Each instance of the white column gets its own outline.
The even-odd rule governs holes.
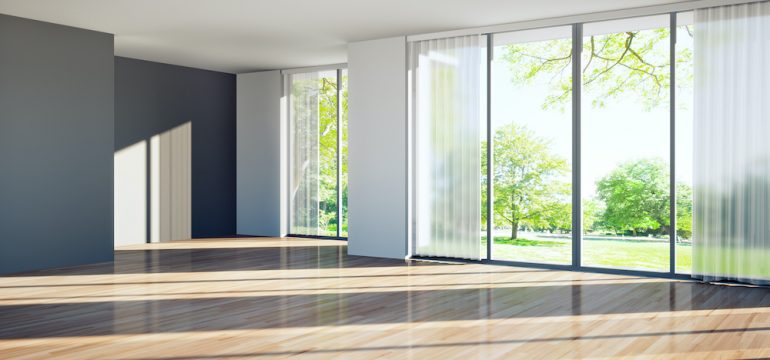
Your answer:
[[[395,37],[386,39],[351,43],[348,48],[349,94],[349,225],[348,250],[349,254],[403,259],[407,254],[407,159],[406,84],[406,37]]]
[[[237,75],[237,233],[244,235],[271,236],[280,236],[284,234],[286,211],[284,206],[285,200],[285,131],[281,117],[282,91],[282,79],[280,71],[267,71]]]

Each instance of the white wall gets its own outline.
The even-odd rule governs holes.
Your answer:
[[[281,204],[285,175],[282,166],[283,149],[281,140],[283,135],[281,124],[281,111],[282,79],[280,71],[267,71],[237,75],[237,233],[243,235],[282,236],[284,212]]]
[[[407,134],[406,115],[406,37],[397,37],[379,40],[351,43],[348,47],[349,95],[349,237],[348,252],[353,255],[359,255],[394,258],[404,258],[407,254],[407,211],[406,138]]]

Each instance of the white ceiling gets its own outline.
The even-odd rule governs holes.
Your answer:
[[[602,11],[678,2],[683,0],[109,0],[0,0],[0,13],[115,34],[115,55],[180,65],[236,73],[259,70],[308,66],[346,62],[346,43],[363,40],[440,31]]]

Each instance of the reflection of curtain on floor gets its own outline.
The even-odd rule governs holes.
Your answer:
[[[480,254],[480,144],[482,69],[481,36],[475,35],[443,39],[414,42],[410,45],[411,98],[410,102],[414,148],[414,249],[415,255],[478,259]]]
[[[732,280],[758,284],[770,284],[770,66],[770,3],[765,2],[697,10],[695,22],[695,111],[694,134],[694,217],[693,276],[707,281]]]

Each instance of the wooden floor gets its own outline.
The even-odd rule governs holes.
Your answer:
[[[644,358],[770,358],[770,289],[720,286],[683,281],[474,264],[444,264],[347,256],[345,242],[325,240],[279,239],[214,239],[127,247],[116,251],[116,262],[0,277],[0,358],[145,359],[335,358],[484,359],[601,358],[626,356]]]

